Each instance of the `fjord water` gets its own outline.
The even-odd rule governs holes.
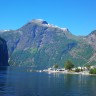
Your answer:
[[[82,75],[65,74],[59,73],[55,73],[37,72],[30,72],[29,70],[33,69],[31,68],[33,67],[8,67],[8,68],[0,70],[0,96],[96,96],[96,76]]]

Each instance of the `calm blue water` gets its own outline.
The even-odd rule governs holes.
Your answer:
[[[59,74],[50,74],[43,72],[29,72],[28,70],[32,69],[31,68],[15,67],[10,67],[6,70],[0,70],[0,96],[96,96],[96,76],[89,76],[77,75]]]

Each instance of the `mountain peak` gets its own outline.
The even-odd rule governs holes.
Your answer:
[[[42,24],[48,24],[47,21],[46,21],[42,19],[33,19],[31,22]]]
[[[96,38],[96,30],[94,30],[88,35],[87,36],[87,37]]]
[[[96,30],[93,31],[88,35],[92,34],[96,35]]]

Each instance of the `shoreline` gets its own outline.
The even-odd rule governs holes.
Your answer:
[[[74,74],[79,75],[83,75],[96,76],[96,74],[91,74],[88,72],[70,72],[58,71],[50,71],[38,70],[30,70],[27,72],[38,72],[43,73],[43,72],[51,74],[56,74],[54,73],[59,74],[73,74],[76,75]]]
[[[96,76],[96,74],[90,74],[89,71],[76,72],[66,70],[64,71],[55,71],[45,70],[41,70],[37,72],[46,72],[51,74],[52,73],[58,73],[67,74],[71,74],[84,75],[91,75],[89,76],[94,75]]]

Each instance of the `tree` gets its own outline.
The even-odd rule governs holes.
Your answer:
[[[65,69],[70,70],[72,70],[73,66],[74,67],[73,63],[69,60],[65,63]]]
[[[75,72],[80,72],[81,70],[77,68],[76,67]]]
[[[52,67],[57,68],[59,67],[58,64],[56,64]]]
[[[92,69],[90,69],[89,73],[92,74],[96,74],[96,68]]]

